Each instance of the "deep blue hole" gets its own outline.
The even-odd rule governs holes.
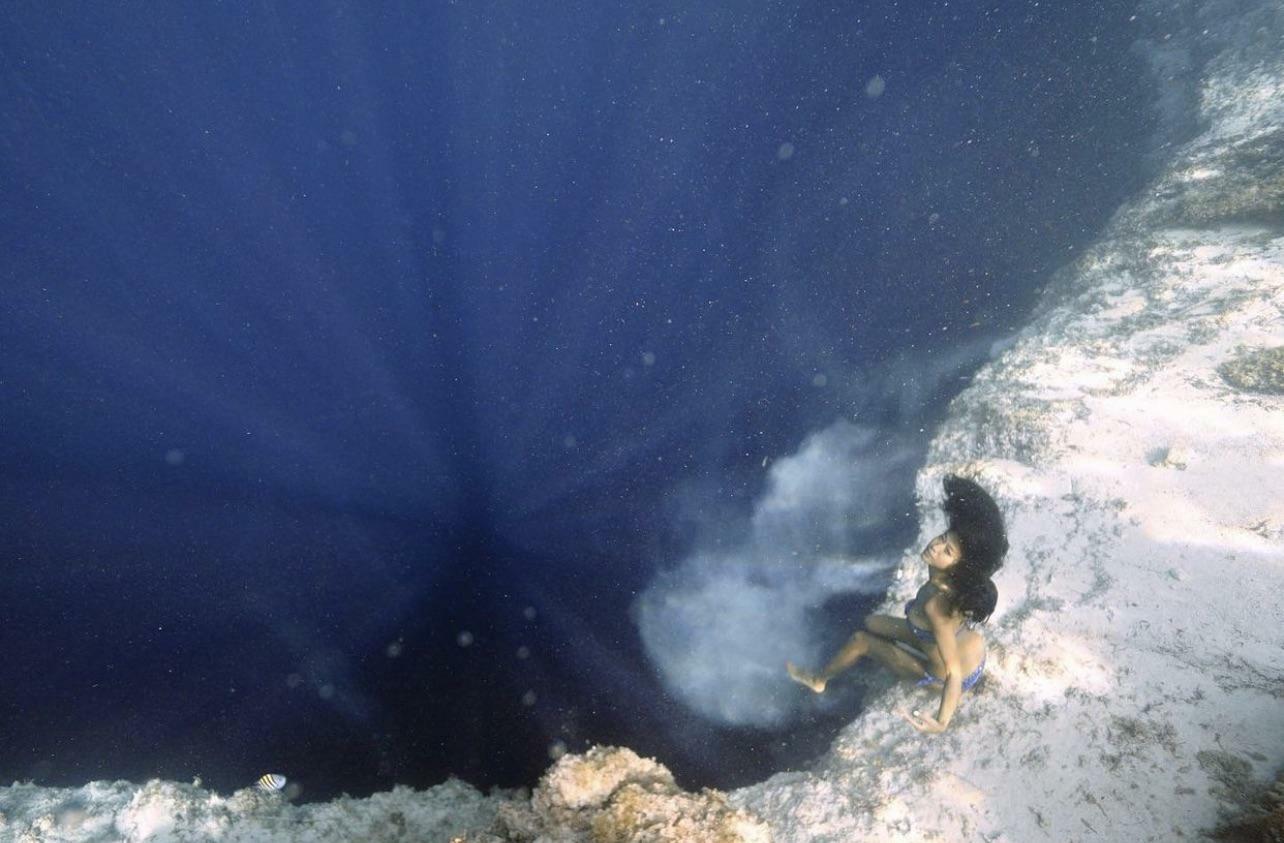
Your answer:
[[[335,2],[301,9],[80,9],[74,16],[18,3],[0,28],[0,219],[0,550],[0,594],[11,680],[0,684],[9,738],[0,742],[0,767],[47,784],[78,784],[93,778],[192,778],[229,790],[273,770],[302,782],[306,800],[460,776],[479,786],[532,784],[555,748],[617,742],[661,759],[688,785],[736,786],[813,759],[860,707],[859,682],[833,707],[777,730],[733,729],[696,716],[648,664],[629,611],[657,571],[712,541],[733,542],[765,487],[767,466],[837,419],[853,419],[920,447],[993,342],[1020,324],[1046,274],[1078,251],[1140,179],[1151,126],[1131,4],[1023,4],[991,10],[957,4],[574,4],[554,10],[517,4],[355,7]],[[853,537],[851,554],[896,554],[916,533],[906,472],[903,512]],[[848,595],[814,608],[817,627],[835,645],[875,601]]]

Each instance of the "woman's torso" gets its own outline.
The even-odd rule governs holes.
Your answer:
[[[932,625],[925,608],[928,602],[945,590],[930,581],[920,588],[912,602],[907,605],[906,617],[912,627],[916,627],[920,631],[916,633],[920,648],[928,658],[932,674],[942,678],[945,674],[945,666],[932,631]],[[957,646],[960,668],[964,677],[970,675],[982,663],[985,653],[985,638],[967,623],[961,614],[956,613],[951,621]]]

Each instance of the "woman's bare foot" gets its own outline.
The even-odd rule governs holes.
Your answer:
[[[814,692],[818,694],[823,693],[826,687],[827,681],[805,671],[795,665],[791,662],[787,662],[786,666],[789,676],[795,681],[809,688]]]

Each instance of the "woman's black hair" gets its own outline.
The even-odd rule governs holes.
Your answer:
[[[948,606],[973,622],[985,622],[996,608],[997,590],[990,577],[1002,566],[1008,545],[1002,514],[993,498],[973,481],[948,474],[943,481],[946,496],[943,506],[951,531],[956,535],[961,547],[961,559],[946,572]]]

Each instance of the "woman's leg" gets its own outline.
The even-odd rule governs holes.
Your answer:
[[[924,645],[911,632],[906,618],[893,616],[872,614],[864,618],[864,629],[882,638],[905,643],[917,649],[922,650]]]
[[[885,621],[897,621],[887,616],[870,616],[866,621],[867,630],[858,631],[848,641],[819,673],[813,674],[787,662],[786,668],[791,678],[818,693],[822,693],[831,679],[854,664],[868,654],[902,678],[919,678],[927,671],[924,662],[897,646],[890,640],[868,630],[888,628]],[[900,618],[900,625],[904,627],[904,621]]]

